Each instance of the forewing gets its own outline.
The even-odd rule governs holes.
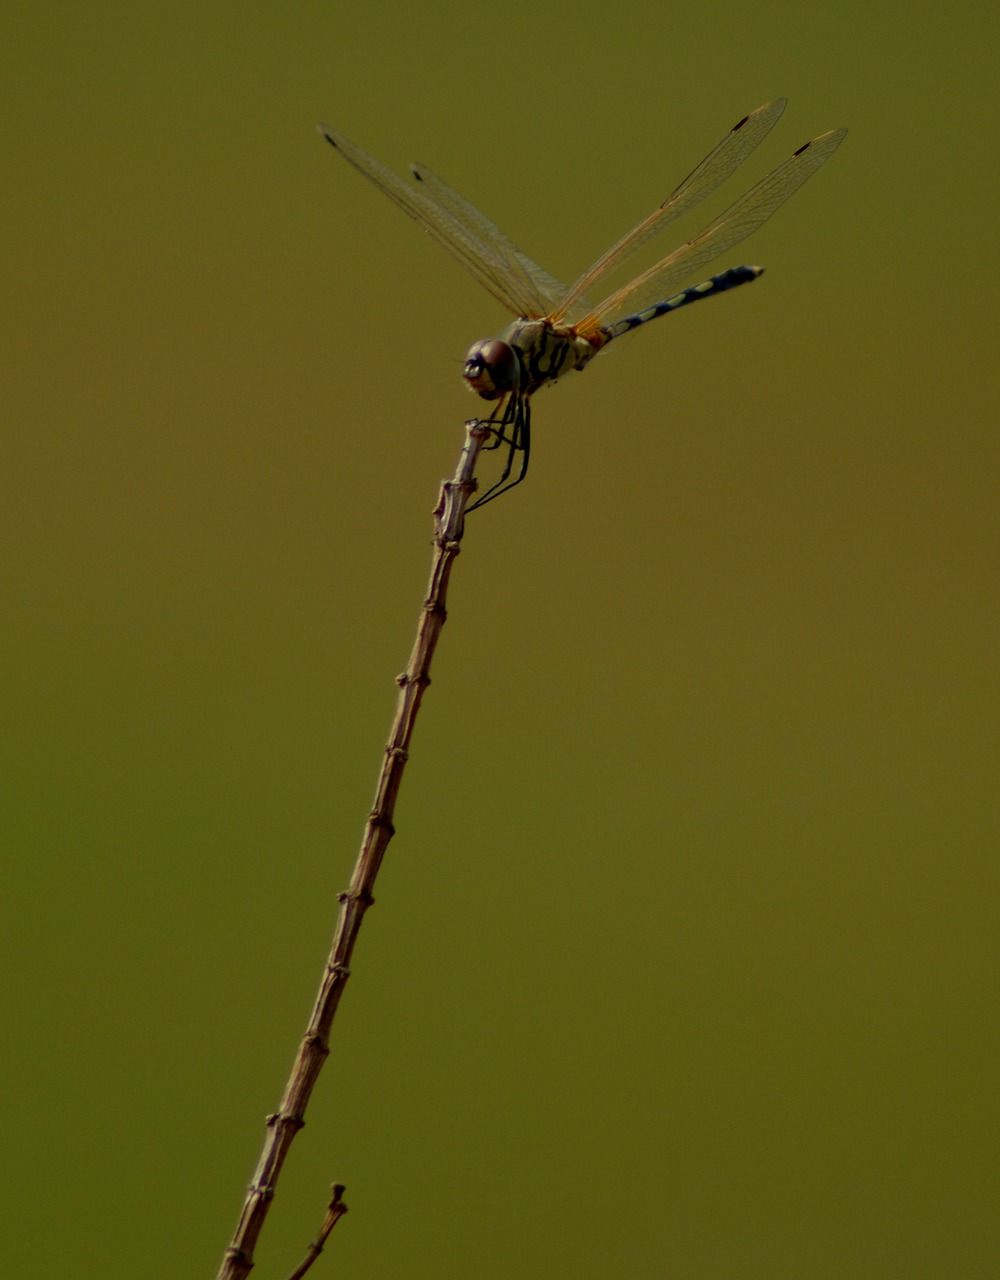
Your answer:
[[[524,307],[535,305],[534,290],[528,295],[521,276],[510,270],[486,241],[472,229],[458,220],[449,209],[438,203],[420,188],[407,184],[393,172],[338,133],[321,124],[319,130],[330,144],[350,163],[432,236],[443,247],[495,298],[517,317],[526,313]]]
[[[510,292],[522,298],[526,304],[519,314],[527,318],[538,318],[546,315],[566,292],[566,286],[553,277],[515,246],[503,232],[479,210],[423,165],[412,165],[411,170],[416,180],[422,184],[438,204],[448,211],[457,223],[466,227],[475,239],[489,247],[494,257],[505,269]]]

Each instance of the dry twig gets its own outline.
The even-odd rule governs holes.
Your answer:
[[[342,1184],[334,1184],[331,1190],[331,1198],[322,1224],[316,1240],[309,1245],[305,1259],[289,1276],[288,1280],[302,1280],[322,1251],[333,1228],[342,1216],[347,1212],[348,1207],[341,1198],[346,1187]]]
[[[466,505],[476,486],[474,475],[479,454],[490,434],[490,428],[477,420],[466,422],[466,439],[455,477],[443,484],[435,512],[436,527],[430,580],[407,670],[397,678],[400,690],[373,806],[369,814],[349,888],[339,895],[340,909],[332,944],[310,1019],[298,1051],[277,1112],[268,1117],[266,1140],[235,1231],[218,1273],[218,1280],[243,1280],[254,1266],[254,1250],[273,1197],[281,1168],[296,1133],[303,1127],[306,1107],[328,1052],[331,1026],[350,971],[351,954],[365,913],[373,901],[372,890],[387,846],[394,832],[392,818],[417,713],[429,679],[430,664],[446,617],[445,603],[452,564],[460,549]],[[294,1276],[300,1276],[311,1266],[334,1224],[345,1210],[337,1186],[318,1243]]]

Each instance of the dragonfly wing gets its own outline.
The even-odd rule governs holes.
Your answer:
[[[522,277],[512,272],[483,238],[457,219],[453,213],[422,190],[406,183],[393,172],[338,133],[321,124],[318,129],[336,150],[408,215],[416,221],[443,247],[495,298],[516,316],[524,315],[524,306],[534,303],[534,296],[527,297]]]
[[[717,257],[735,247],[767,221],[826,161],[840,145],[847,131],[838,128],[808,142],[769,174],[700,233],[630,283],[611,295],[574,327],[580,333],[592,332],[630,312],[639,312],[656,302],[668,298],[684,280],[702,270]]]
[[[530,303],[519,313],[526,318],[539,318],[547,314],[566,291],[566,286],[558,281],[516,247],[502,231],[479,210],[424,166],[412,165],[411,171],[416,180],[424,186],[436,202],[450,213],[457,223],[466,227],[476,239],[490,248],[495,259],[502,263],[506,270],[511,291]]]
[[[584,296],[604,276],[621,266],[631,255],[672,222],[693,208],[726,181],[761,142],[774,126],[787,105],[787,99],[780,98],[763,105],[737,123],[726,136],[659,207],[617,242],[580,277],[560,301],[552,317],[553,323],[560,323],[579,306]]]

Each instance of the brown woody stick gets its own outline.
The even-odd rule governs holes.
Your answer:
[[[254,1266],[254,1251],[275,1190],[280,1171],[296,1133],[303,1127],[306,1107],[328,1052],[331,1026],[350,971],[351,954],[365,913],[373,901],[372,891],[384,854],[394,831],[392,822],[395,803],[408,755],[408,748],[423,693],[430,681],[429,668],[446,615],[445,603],[452,564],[460,549],[465,508],[476,487],[474,473],[479,454],[491,430],[477,419],[466,422],[466,440],[454,477],[443,484],[435,511],[434,549],[429,585],[418,625],[416,638],[405,673],[397,678],[400,690],[373,806],[367,821],[348,890],[339,894],[340,908],[332,944],[309,1023],[300,1045],[277,1112],[268,1117],[265,1143],[236,1228],[218,1273],[218,1280],[243,1280]],[[329,1230],[346,1209],[339,1197],[344,1187],[337,1185]],[[315,1249],[308,1265],[319,1255]],[[303,1275],[301,1266],[294,1274]]]
[[[320,1255],[333,1228],[347,1210],[347,1205],[340,1199],[345,1189],[344,1184],[334,1184],[331,1190],[331,1197],[317,1239],[309,1245],[305,1259],[289,1276],[287,1280],[301,1280]]]

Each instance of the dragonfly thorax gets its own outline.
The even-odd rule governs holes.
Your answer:
[[[600,330],[592,337],[583,337],[568,329],[557,329],[545,320],[523,318],[514,322],[501,337],[479,341],[469,348],[462,375],[471,389],[487,400],[494,400],[512,392],[529,395],[567,371],[582,369],[608,339]]]

